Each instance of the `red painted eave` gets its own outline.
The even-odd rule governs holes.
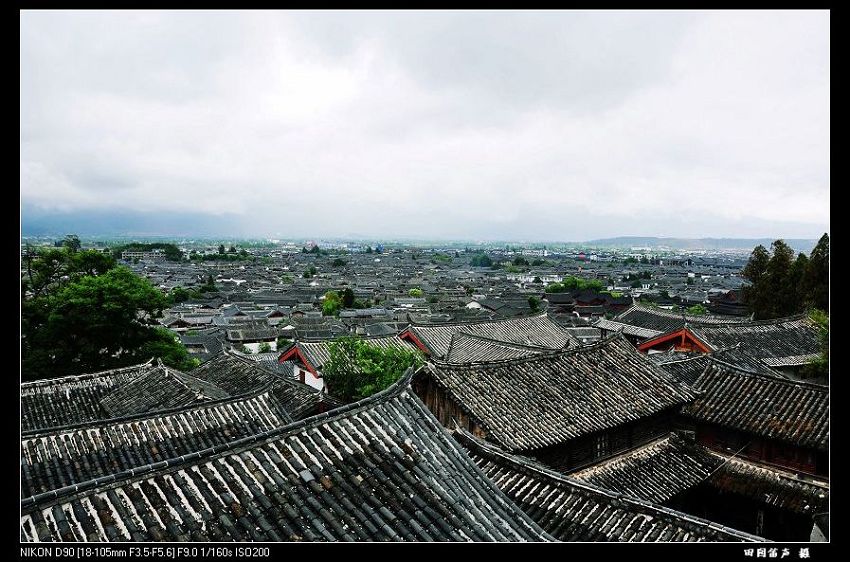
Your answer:
[[[399,336],[400,339],[405,340],[411,342],[415,345],[426,355],[430,356],[431,354],[429,349],[408,329],[405,329]]]
[[[703,353],[709,353],[711,350],[687,328],[684,328],[679,330],[657,336],[640,344],[637,349],[644,353],[657,346],[680,338],[683,345],[686,339],[691,342],[694,346]]]

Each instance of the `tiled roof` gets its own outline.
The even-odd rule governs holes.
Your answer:
[[[119,417],[190,405],[206,401],[226,398],[230,395],[215,385],[192,376],[166,367],[158,361],[159,368],[150,370],[119,386],[101,398],[101,405],[109,417]]]
[[[594,327],[611,332],[616,332],[621,331],[626,335],[644,339],[652,338],[663,333],[662,331],[635,326],[622,322],[603,318],[599,318],[594,325]]]
[[[569,475],[574,478],[592,483],[606,489],[657,503],[663,503],[674,496],[700,483],[707,478],[721,462],[695,443],[689,443],[675,434],[670,434],[660,439]]]
[[[562,475],[526,458],[510,454],[461,430],[455,430],[455,436],[489,478],[547,532],[557,539],[563,541],[651,542],[738,541],[762,541],[763,539],[699,518],[645,501],[607,490],[595,485]]]
[[[441,359],[446,356],[451,345],[451,339],[454,334],[459,332],[510,343],[541,347],[553,350],[578,345],[577,341],[561,327],[549,319],[545,313],[533,316],[492,321],[435,325],[413,324],[408,328],[409,332],[428,348],[432,358]]]
[[[551,352],[552,350],[538,347],[500,341],[461,332],[458,332],[452,335],[449,349],[444,360],[448,363],[467,363],[517,358]]]
[[[711,454],[724,464],[708,480],[709,485],[723,492],[746,496],[755,501],[774,508],[810,515],[829,510],[829,482],[801,478],[797,475],[774,468],[760,465],[744,459],[731,457],[711,451]]]
[[[695,396],[689,388],[649,361],[619,334],[591,346],[524,358],[459,365],[437,362],[428,363],[419,376],[429,376],[452,397],[454,401],[488,430],[488,436],[512,451],[545,447],[646,417],[689,401]]]
[[[715,325],[719,326],[740,324],[749,321],[746,319],[724,316],[700,315],[689,315],[670,311],[655,307],[635,303],[612,319],[614,322],[655,331],[655,335],[681,328],[684,323],[704,325]]]
[[[685,415],[700,422],[715,424],[772,439],[781,440],[798,446],[827,451],[829,443],[829,387],[767,375],[749,373],[714,361],[697,380],[694,386],[701,393],[696,400],[682,410]]]
[[[267,390],[251,396],[219,401],[198,407],[177,409],[169,411],[55,430],[25,437],[21,441],[22,452],[21,461],[22,492],[25,497],[76,484],[114,473],[155,463],[259,433],[284,425],[293,420],[270,392]]]
[[[21,416],[22,432],[31,431],[107,418],[109,414],[101,405],[100,400],[112,390],[142,374],[159,369],[158,365],[151,360],[143,364],[89,374],[71,376],[21,383]]]
[[[329,414],[318,415],[291,426],[146,467],[82,484],[75,490],[47,494],[22,502],[21,539],[26,540],[175,540],[252,541],[313,540],[509,541],[548,540],[548,536],[488,480],[409,388],[408,376],[388,390]]]
[[[713,349],[728,348],[742,342],[748,352],[773,367],[800,364],[801,356],[808,355],[811,359],[820,352],[819,327],[805,315],[779,319],[718,326],[698,325],[688,326],[691,332],[701,340],[708,343]]]
[[[761,361],[746,352],[742,346],[738,345],[730,348],[718,350],[707,354],[687,353],[667,353],[651,354],[647,356],[660,365],[678,379],[691,385],[695,384],[698,378],[712,362],[720,361],[746,371],[777,376],[782,375],[767,366]]]

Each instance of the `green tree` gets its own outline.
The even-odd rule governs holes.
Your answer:
[[[169,294],[171,304],[172,303],[181,303],[186,301],[191,297],[190,293],[184,287],[178,286],[172,289]]]
[[[37,297],[66,283],[87,275],[99,275],[115,267],[116,261],[112,257],[93,250],[79,251],[73,252],[67,248],[60,249],[50,249],[39,252],[28,252],[24,259],[26,264],[26,271],[22,280],[22,294]]]
[[[344,307],[349,308],[353,307],[355,303],[355,295],[352,289],[348,287],[346,287],[341,294],[342,303]]]
[[[541,266],[546,264],[545,260],[539,258],[535,258],[531,263],[532,266]]]
[[[472,258],[469,264],[474,267],[493,267],[493,261],[490,257],[485,254],[478,254]]]
[[[423,296],[423,291],[419,288],[411,288],[408,292],[408,296],[418,298]]]
[[[68,255],[67,274],[73,277],[77,277],[83,275],[95,276],[104,273],[116,266],[116,260],[109,255],[93,250],[72,252]]]
[[[191,370],[200,364],[199,359],[192,357],[174,334],[165,328],[156,327],[154,336],[143,344],[138,354],[142,360],[152,357],[158,357],[168,366],[184,371]]]
[[[276,350],[281,351],[290,346],[293,342],[289,339],[282,336],[279,336],[276,341]]]
[[[803,376],[826,378],[829,373],[829,319],[826,313],[818,309],[813,309],[809,316],[819,328],[819,339],[821,350],[819,357],[803,369]]]
[[[238,250],[234,247],[236,246],[231,245],[229,249],[228,248],[228,253],[233,254],[235,254],[237,251]]]
[[[336,316],[342,306],[342,299],[338,292],[334,291],[329,291],[324,294],[324,299],[322,303],[322,312],[324,316]]]
[[[809,307],[813,307],[823,311],[829,311],[829,236],[825,233],[820,239],[811,253],[804,277],[803,284],[806,292],[805,305]]]
[[[138,363],[157,355],[166,362],[178,368],[185,368],[188,357],[183,347],[171,333],[155,326],[155,320],[169,304],[169,299],[160,291],[125,267],[116,267],[98,275],[82,275],[61,285],[53,286],[39,296],[25,299],[22,304],[22,377],[27,380],[83,373]]]
[[[770,258],[770,254],[762,244],[753,249],[747,264],[742,271],[742,276],[750,282],[749,286],[744,287],[742,293],[751,311],[757,319],[769,318],[771,310],[768,277],[767,271]]]
[[[218,254],[223,255],[225,254],[225,246],[222,244],[221,243],[218,247]]]
[[[528,266],[529,264],[528,260],[521,256],[517,256],[513,261],[513,265],[518,266]]]
[[[540,309],[540,298],[532,295],[528,299],[529,308],[530,308],[532,312],[538,312]]]
[[[772,254],[767,267],[768,290],[771,297],[770,300],[769,317],[784,317],[796,312],[795,289],[791,287],[789,275],[794,258],[794,251],[781,239],[773,242],[771,246]]]
[[[687,309],[687,313],[691,315],[704,315],[708,312],[706,308],[701,304],[697,304],[688,308]]]
[[[259,344],[258,352],[261,353],[268,353],[272,351],[271,346],[268,342],[263,342]]]
[[[76,234],[70,234],[65,236],[64,240],[62,242],[62,246],[67,249],[71,253],[75,253],[81,249],[81,242],[79,238]]]
[[[330,358],[323,367],[322,374],[329,393],[345,402],[349,402],[367,397],[386,388],[399,379],[408,368],[418,368],[425,362],[420,352],[412,349],[378,348],[357,337],[347,336],[330,343]]]
[[[340,267],[345,266],[347,262],[344,260],[340,258],[335,258],[332,262],[332,266],[335,267]]]
[[[569,291],[563,283],[555,282],[557,283],[552,283],[546,286],[545,291],[547,293],[563,293]]]
[[[562,279],[561,283],[552,283],[547,286],[545,292],[550,293],[560,293],[569,292],[573,290],[584,290],[588,289],[596,291],[600,291],[604,288],[601,281],[594,279],[587,280],[573,276],[569,276]]]
[[[805,253],[800,252],[797,256],[790,268],[788,275],[788,291],[793,303],[792,313],[800,312],[806,309],[808,298],[807,288],[805,285],[805,275],[809,264],[809,260]]]

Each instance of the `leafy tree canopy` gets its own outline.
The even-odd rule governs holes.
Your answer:
[[[330,344],[330,359],[323,367],[322,374],[329,393],[345,402],[360,400],[386,388],[399,379],[409,367],[418,368],[425,362],[420,352],[412,349],[380,348],[370,345],[363,339],[347,335]]]
[[[562,293],[574,290],[582,290],[589,289],[597,291],[600,291],[604,288],[602,282],[596,279],[585,279],[573,276],[569,276],[562,279],[561,283],[554,283],[547,285],[546,290],[547,293]]]
[[[811,308],[829,310],[829,237],[825,233],[821,238],[809,257],[801,253],[795,256],[794,251],[782,240],[777,240],[772,243],[770,252],[761,244],[754,249],[742,274],[751,284],[743,289],[744,299],[757,320],[782,317],[802,312]]]
[[[324,294],[324,299],[322,303],[322,313],[326,316],[336,316],[343,305],[342,299],[339,293],[335,291],[329,291]]]
[[[174,334],[156,325],[155,320],[169,304],[170,299],[147,281],[125,267],[113,267],[107,271],[93,275],[77,272],[64,282],[53,284],[35,296],[31,296],[22,302],[22,376],[26,380],[77,374],[139,363],[157,355],[167,364],[180,369],[189,369],[195,364]],[[41,266],[36,259],[32,265],[35,270]]]
[[[346,287],[341,294],[342,303],[344,307],[349,308],[353,307],[355,303],[355,295],[352,289],[348,287]]]
[[[687,309],[687,313],[691,315],[704,315],[708,313],[708,310],[701,304],[697,304],[688,308]]]
[[[819,339],[821,350],[819,357],[816,360],[805,367],[803,373],[805,376],[826,378],[829,373],[829,319],[826,313],[818,309],[813,309],[808,316],[819,326]]]
[[[494,264],[491,258],[485,254],[477,254],[470,260],[470,265],[474,267],[490,267]]]

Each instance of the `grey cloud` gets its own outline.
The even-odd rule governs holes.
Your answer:
[[[229,228],[242,217],[244,231],[310,234],[439,235],[581,239],[614,235],[816,236],[829,227],[829,12],[687,13],[645,12],[330,13],[298,12],[23,12],[21,16],[21,197],[29,214],[64,216],[111,210],[153,215],[227,217]]]

